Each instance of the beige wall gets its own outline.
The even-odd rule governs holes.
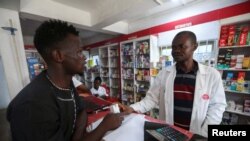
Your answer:
[[[30,82],[29,77],[27,65],[25,56],[23,39],[18,11],[8,10],[9,9],[0,8],[0,26],[3,27],[9,27],[10,25],[10,21],[11,19],[13,26],[18,30],[14,33],[17,35],[11,35],[9,31],[4,30],[0,29],[0,51],[2,59],[3,69],[4,75],[6,79],[7,83],[7,87],[9,96],[11,99],[15,97],[18,92],[26,85]],[[1,89],[0,92],[2,93],[4,90]]]

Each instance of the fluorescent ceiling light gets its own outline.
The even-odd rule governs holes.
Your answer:
[[[163,4],[162,0],[154,0],[158,5],[162,5]]]

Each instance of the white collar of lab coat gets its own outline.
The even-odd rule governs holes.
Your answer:
[[[206,67],[205,65],[198,63],[198,70],[200,74],[207,74]],[[176,72],[176,63],[173,63],[175,64],[171,67],[167,67],[166,70],[167,71],[172,72],[172,71]]]
[[[199,63],[198,64],[198,70],[196,78],[197,78],[196,83],[197,81],[197,86],[195,86],[199,89],[202,89],[203,88],[205,83],[204,81],[206,81],[206,74],[209,72],[206,70],[207,68],[208,67]],[[173,78],[175,77],[176,73],[176,62],[173,66],[169,67],[168,66],[165,70],[168,72],[173,74]]]

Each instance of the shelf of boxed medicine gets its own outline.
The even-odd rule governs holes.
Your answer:
[[[112,79],[116,79],[120,78],[119,73],[120,75],[119,68],[119,53],[118,55],[119,48],[116,46],[112,46],[114,47],[110,47],[109,50],[109,62],[110,74],[110,78]]]
[[[225,90],[225,92],[235,93],[242,94],[250,94],[250,92],[243,92],[231,90]]]
[[[103,78],[109,78],[109,68],[105,67],[101,67],[100,72],[100,77]]]
[[[250,55],[249,48],[250,50],[250,45],[237,45],[233,46],[225,46],[219,47],[219,51],[217,64],[217,68],[220,70],[224,70],[241,71],[250,71]]]
[[[228,68],[230,69],[218,69],[218,71],[250,71],[250,69],[232,69]]]
[[[232,49],[237,48],[235,49],[242,48],[250,48],[250,45],[238,45],[234,46],[222,46],[218,48],[221,49]]]
[[[249,81],[245,81],[244,78],[244,76],[239,76],[237,80],[223,80],[223,84],[225,89],[224,91],[228,93],[232,93],[245,94],[249,94],[250,96],[250,89],[249,85],[250,83]],[[230,75],[226,76],[229,77],[229,76]]]
[[[109,88],[110,84],[109,86],[109,70],[107,69],[101,69],[100,72],[100,76],[102,80],[102,83],[106,84]]]
[[[85,79],[85,81],[91,81],[91,71],[90,70],[86,70],[84,73]]]
[[[141,82],[150,82],[150,68],[146,68],[142,69],[140,68],[136,68],[135,71],[135,80]]]
[[[248,113],[241,112],[237,111],[230,110],[226,110],[226,112],[232,113],[245,116],[250,116],[250,114]]]
[[[128,105],[134,103],[134,52],[133,48],[134,44],[133,41],[128,41],[130,42],[122,43],[121,42],[120,55],[121,53],[121,58],[120,62],[121,66],[121,90],[122,88],[121,95],[122,103]]]
[[[144,40],[136,41],[135,54],[135,73],[134,71],[135,79],[135,100],[136,102],[141,100],[145,95],[149,88],[150,84],[150,46],[149,39]]]

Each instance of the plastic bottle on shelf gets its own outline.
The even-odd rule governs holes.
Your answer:
[[[230,90],[235,91],[236,91],[236,86],[237,88],[236,81],[232,81],[230,88]]]
[[[250,92],[249,83],[249,81],[245,81],[244,86],[243,92],[248,93]]]
[[[233,75],[233,73],[229,72],[228,74],[227,72],[226,83],[225,81],[226,85],[225,89],[230,90],[231,90],[232,81]]]

